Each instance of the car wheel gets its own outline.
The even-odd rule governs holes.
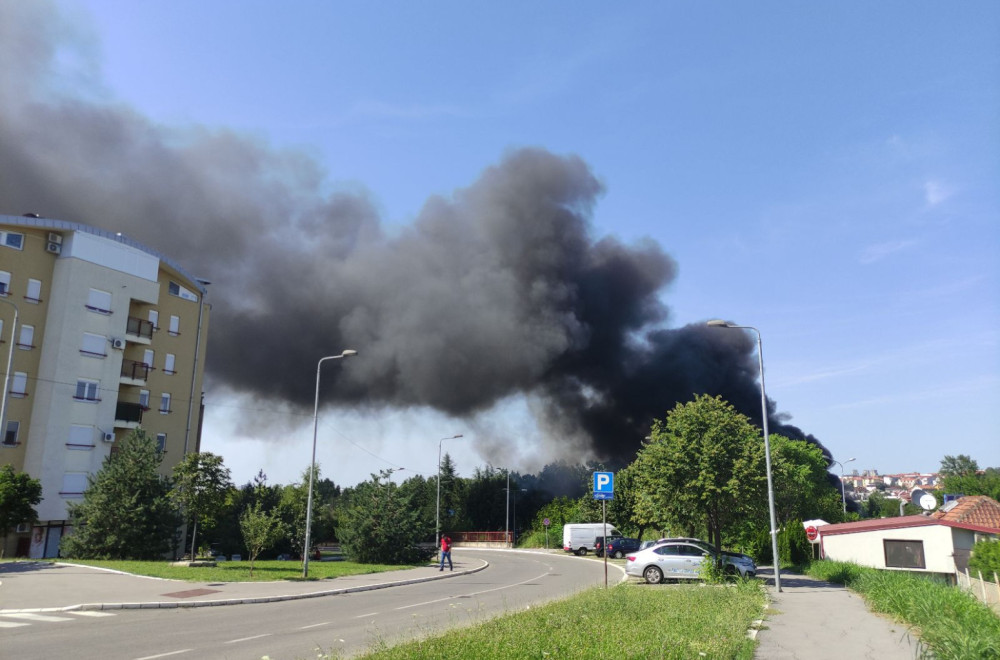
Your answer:
[[[620,550],[616,550],[612,556],[616,559],[620,559],[624,557],[624,553]]]
[[[724,570],[724,575],[728,578],[735,578],[739,577],[739,571],[735,566],[731,565],[727,565]]]
[[[649,566],[644,570],[643,575],[644,578],[648,584],[658,584],[662,582],[663,578],[663,573],[657,566]]]
[[[585,556],[587,553],[587,548],[585,547],[581,547],[576,550],[577,557],[578,556]]]

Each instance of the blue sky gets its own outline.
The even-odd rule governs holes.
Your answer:
[[[887,472],[936,470],[944,454],[970,454],[982,467],[1000,465],[1000,5],[995,2],[636,3],[626,8],[600,3],[421,3],[235,2],[66,0],[58,4],[91,39],[90,59],[67,60],[56,74],[63,89],[120,103],[164,126],[225,128],[286,150],[303,151],[323,165],[323,188],[369,192],[388,224],[403,228],[430,198],[468,185],[512,148],[530,146],[583,157],[607,188],[593,214],[595,234],[657,241],[679,264],[679,276],[663,293],[672,327],[718,317],[759,328],[763,336],[767,393],[798,427],[818,437],[839,460],[858,459],[847,467]],[[511,467],[529,470],[534,430],[525,401],[511,401],[472,422],[422,410],[388,411],[377,419],[350,410],[324,416],[319,461],[333,480],[350,485],[387,466],[433,475],[438,438],[492,427],[519,439]],[[308,461],[311,428],[306,419],[285,445],[235,432],[229,417],[244,404],[210,399],[203,449],[222,454],[241,483],[263,467],[273,482],[292,481]],[[467,441],[446,444],[464,475],[486,462]]]

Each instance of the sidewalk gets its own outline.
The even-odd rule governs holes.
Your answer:
[[[818,580],[805,575],[783,572],[781,576],[782,593],[775,592],[772,569],[764,566],[757,575],[767,580],[770,600],[763,623],[756,637],[759,643],[754,658],[761,660],[834,660],[868,658],[882,660],[910,660],[921,657],[917,638],[909,634],[906,624],[893,622],[890,618],[869,611],[863,599],[843,586]]]
[[[13,613],[81,610],[150,609],[228,605],[269,602],[325,596],[390,587],[452,577],[481,571],[489,565],[486,561],[473,560],[468,562],[455,561],[455,570],[442,573],[433,565],[409,569],[312,581],[246,582],[193,582],[138,576],[74,564],[24,561],[0,563],[0,615]]]

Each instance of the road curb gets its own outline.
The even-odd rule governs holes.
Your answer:
[[[270,603],[347,594],[415,584],[477,573],[489,567],[489,562],[484,560],[482,565],[477,567],[444,574],[358,586],[312,592],[301,594],[291,594],[274,596],[179,602],[175,601],[164,602],[102,603],[90,603],[51,608],[9,609],[0,610],[0,614],[88,611],[189,608]]]

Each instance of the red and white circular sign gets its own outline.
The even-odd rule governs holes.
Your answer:
[[[814,526],[807,526],[805,531],[807,538],[810,542],[815,542],[818,537],[818,529]]]

